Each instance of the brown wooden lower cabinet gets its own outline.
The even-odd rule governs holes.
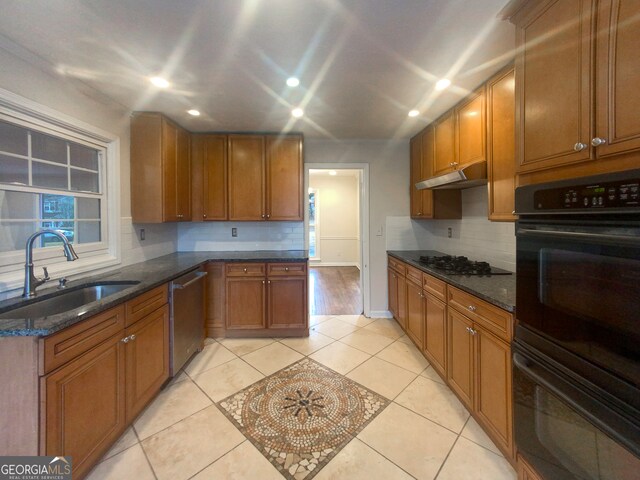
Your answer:
[[[473,379],[474,375],[473,366],[473,338],[470,331],[474,323],[453,309],[449,309],[448,316],[448,334],[449,344],[447,378],[449,385],[458,395],[468,408],[473,408]]]
[[[424,339],[424,295],[422,292],[422,287],[411,281],[406,281],[407,300],[406,333],[414,342],[422,351]]]
[[[406,327],[406,314],[407,286],[405,276],[391,268],[388,269],[389,295],[389,310],[404,330]]]
[[[41,430],[44,443],[41,448],[41,455],[72,456],[74,478],[82,478],[102,456],[113,442],[120,436],[126,427],[125,410],[125,344],[121,342],[123,335],[119,333],[105,341],[85,354],[70,362],[41,379],[42,419]]]
[[[423,352],[435,370],[442,376],[446,377],[447,328],[447,324],[446,307],[445,303],[432,295],[425,292],[425,339]]]
[[[224,296],[226,328],[225,335],[230,336],[252,335],[263,336],[269,334],[270,330],[277,329],[282,336],[294,335],[298,336],[308,334],[308,320],[307,267],[306,262],[296,262],[286,263],[272,262],[266,263],[253,262],[249,263],[228,263],[225,267],[226,276]]]
[[[131,422],[157,393],[169,375],[170,348],[169,343],[169,306],[165,305],[125,330],[125,338],[129,339],[126,344],[126,414],[127,422]]]
[[[40,455],[72,456],[74,480],[83,478],[139,413],[157,393],[169,376],[169,309],[164,291],[165,304],[132,323],[128,319],[150,302],[150,292],[168,289],[165,285],[66,329],[40,340],[41,351],[45,351],[47,345],[65,345],[67,349],[82,346],[77,355],[51,371],[47,370],[47,363],[43,362],[43,374],[40,378]],[[96,325],[103,325],[109,328],[117,323],[122,327],[106,340],[95,332]],[[126,311],[125,320],[119,320]],[[124,324],[131,324],[125,330]],[[103,319],[102,323],[93,322]]]

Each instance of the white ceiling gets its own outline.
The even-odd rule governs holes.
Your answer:
[[[56,73],[76,82],[83,82],[96,90],[96,96],[106,95],[130,110],[161,111],[192,131],[303,131],[307,137],[351,138],[409,138],[513,57],[514,26],[495,17],[508,0],[2,0],[0,27],[0,46],[20,52],[14,43],[38,57]],[[150,86],[146,78],[159,73],[173,84],[164,92]],[[433,91],[434,82],[444,75],[453,79],[453,86],[443,93]],[[300,88],[286,88],[285,79],[293,74],[301,78]],[[305,109],[305,117],[293,120],[289,111],[298,105]],[[418,118],[407,118],[407,111],[416,108],[422,112]],[[185,113],[192,107],[203,113],[196,119]]]

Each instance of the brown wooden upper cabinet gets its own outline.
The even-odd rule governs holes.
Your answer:
[[[227,135],[195,134],[192,139],[192,221],[228,220],[227,198],[228,194],[227,183]]]
[[[229,220],[283,220],[296,221],[303,220],[303,195],[302,137],[296,136],[228,135],[228,172]]]
[[[191,221],[191,198],[190,187],[191,183],[190,164],[190,138],[189,133],[159,113],[133,113],[131,121],[131,197],[132,219],[134,223],[155,223],[185,221]]]
[[[433,177],[453,170],[456,159],[455,150],[455,123],[454,110],[451,110],[434,123],[434,154]]]
[[[474,163],[486,160],[486,147],[485,142],[486,134],[485,130],[486,126],[485,115],[485,94],[484,85],[462,102],[457,105],[455,109],[455,149],[456,155],[453,167],[459,169]]]
[[[516,120],[517,172],[523,184],[629,169],[638,166],[640,155],[640,99],[636,93],[640,80],[640,3],[632,0],[547,0],[525,2],[524,6],[509,16],[517,30],[516,85]]]
[[[419,190],[415,187],[415,184],[430,177],[433,171],[435,146],[434,141],[434,127],[430,125],[410,140],[410,206],[411,218],[418,219],[456,219],[461,218],[461,192],[454,190],[443,190],[435,191],[427,189]]]
[[[495,221],[512,221],[516,218],[513,212],[515,208],[514,194],[515,186],[515,78],[514,66],[510,66],[498,73],[487,82],[487,159],[489,219]]]

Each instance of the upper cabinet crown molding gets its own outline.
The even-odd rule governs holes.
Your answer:
[[[640,57],[636,54],[640,47],[640,4],[632,0],[547,0],[523,2],[508,18],[516,25],[516,135],[518,184],[528,184],[637,168],[640,158],[640,98],[637,94],[637,86],[640,82]]]

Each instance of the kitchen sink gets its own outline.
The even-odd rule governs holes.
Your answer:
[[[107,282],[69,288],[45,297],[41,299],[37,299],[24,306],[19,306],[10,310],[0,313],[0,319],[16,319],[37,318],[49,316],[61,313],[75,309],[117,293],[133,286],[139,283],[138,281],[125,281],[121,282]]]

